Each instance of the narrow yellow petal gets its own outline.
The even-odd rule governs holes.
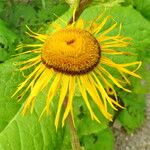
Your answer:
[[[72,108],[72,103],[74,95],[75,89],[75,76],[69,76],[69,85],[68,100],[67,104],[62,120],[62,126],[64,126],[64,123],[69,113],[71,112]]]
[[[42,44],[21,44],[17,46],[16,50],[17,50],[27,47],[42,47],[44,45]]]
[[[26,27],[29,30],[29,32],[31,32],[28,34],[33,35],[33,36],[39,37],[40,39],[43,39],[43,40],[46,39],[47,36],[46,34],[39,34],[39,33],[34,32],[29,28],[29,26],[26,25]],[[30,33],[31,33],[31,34]]]
[[[123,87],[117,80],[118,79],[116,79],[105,69],[101,66],[102,67],[97,68],[99,69],[95,71],[97,72],[101,71],[100,72],[105,74],[108,78],[110,78],[115,85],[124,90],[124,91],[131,92],[131,91]]]
[[[125,67],[134,65],[139,64],[140,67],[141,63],[142,62],[138,61],[134,62],[125,64],[117,64],[115,63],[111,60],[105,57],[101,57],[101,61],[102,63],[115,68],[119,71],[120,71],[133,76],[138,78],[142,78],[137,74],[133,72],[135,71],[130,71],[127,69],[123,67]]]
[[[121,75],[124,79],[130,86],[131,83],[130,82],[124,73],[119,70],[118,70]]]
[[[25,86],[28,82],[37,72],[41,67],[41,64],[39,64],[32,73],[28,76],[26,80],[19,84],[19,85],[17,89],[13,95],[11,96],[14,97],[24,86],[25,88]]]
[[[20,55],[18,56],[23,55],[30,53],[41,53],[41,49],[32,49],[34,50],[29,50],[24,52],[12,55],[13,56],[17,56]]]
[[[96,81],[96,83],[94,80],[92,76],[90,74],[88,77],[92,84],[93,83],[95,85],[100,92],[102,98],[104,103],[105,111],[107,111],[107,104],[106,97],[106,93],[103,87],[100,82],[97,78],[94,73],[92,73]]]
[[[101,32],[101,36],[104,36],[105,35],[114,29],[117,25],[117,23],[116,23],[113,25],[102,33]]]
[[[85,90],[84,85],[81,84],[79,78],[77,78],[77,81],[79,88],[80,91],[84,101],[90,113],[92,120],[94,119],[98,122],[100,123],[99,119],[97,117],[93,111],[88,100],[87,95]]]
[[[128,70],[129,69],[123,68],[119,68],[118,66],[118,70],[119,70],[125,73],[133,76],[141,79],[141,76],[133,72]]]
[[[55,96],[56,92],[60,85],[61,75],[60,73],[54,74],[53,70],[52,72],[52,76],[56,76],[55,77],[53,80],[47,95],[46,104],[45,102],[45,107],[42,112],[40,116],[40,119],[44,113],[47,112],[48,115],[49,113],[49,108],[54,96]]]
[[[121,37],[123,37],[118,35],[114,36],[103,36],[105,35],[101,36],[101,34],[98,38],[97,36],[97,40],[100,42],[112,40],[116,40],[120,38]]]
[[[77,22],[76,20],[75,27],[79,29],[84,29],[84,23],[83,19],[79,19]]]
[[[57,130],[59,122],[60,114],[63,103],[63,102],[67,100],[67,99],[64,98],[68,95],[67,94],[69,81],[69,77],[65,75],[62,75],[62,83],[60,91],[60,95],[58,103],[58,107],[55,119],[55,124],[56,130]]]
[[[118,100],[118,98],[115,90],[111,83],[108,82],[105,78],[100,71],[96,73],[98,73],[98,74],[101,78],[107,87],[111,89],[113,93],[113,95],[114,95],[116,100]]]
[[[94,19],[93,20],[90,24],[89,29],[88,29],[92,34],[95,29],[99,24],[97,22],[101,19],[105,12],[99,15],[99,16]]]
[[[104,26],[110,17],[111,16],[107,16],[101,23],[102,24],[99,24],[97,28],[93,31],[94,34],[98,34],[99,32]]]
[[[27,79],[29,80],[25,80],[22,85],[22,82],[21,84],[22,88],[26,86],[27,84],[28,83],[28,85],[20,95],[22,97],[26,94],[29,89],[33,89],[33,85],[34,86],[36,81],[38,78],[38,76],[39,78],[42,73],[43,71],[44,73],[45,67],[46,66],[41,65],[41,68],[35,72],[33,72],[35,73],[28,78],[27,76]],[[31,80],[29,83],[28,82],[30,80]],[[19,101],[22,99],[17,100]]]
[[[25,32],[27,35],[31,37],[39,40],[43,42],[44,42],[46,38],[46,34],[43,40],[43,35],[42,38],[39,34],[39,36],[31,34],[27,32]]]
[[[93,74],[93,77],[92,78],[92,76],[89,76],[89,79],[92,80],[90,81],[94,83],[97,88],[98,88],[100,93],[101,93],[104,103],[106,103],[107,100],[108,102],[111,106],[113,109],[117,110],[117,108],[112,104],[115,103],[115,105],[120,106],[122,109],[122,106],[121,106],[111,98],[110,98],[103,87],[101,83],[98,79],[94,73],[91,74]],[[95,77],[96,83],[93,79],[94,76],[94,79]],[[104,106],[107,107],[107,105]],[[106,109],[107,111],[107,108]]]
[[[52,25],[55,31],[58,31],[62,29],[61,25],[55,22],[52,24]]]
[[[31,105],[36,96],[41,92],[44,87],[46,87],[52,76],[52,72],[51,74],[49,69],[46,69],[39,78],[36,82],[32,89],[32,91],[26,101],[23,109],[22,114],[25,114],[26,111]]]
[[[54,12],[53,15],[57,17],[57,19],[61,21],[61,23],[64,23],[67,27],[68,23],[68,22],[64,20],[56,14]]]
[[[37,56],[37,57],[32,58],[28,60],[15,63],[17,65],[24,65],[28,66],[28,63],[33,63],[37,61],[41,61],[41,56]]]
[[[105,107],[102,102],[94,85],[92,84],[94,83],[90,83],[88,80],[86,75],[82,76],[80,76],[81,84],[82,82],[83,86],[84,84],[88,92],[91,96],[93,100],[98,107],[99,109],[102,113],[107,119],[112,120],[112,115],[105,111]]]
[[[40,63],[41,61],[42,60],[38,60],[36,61],[31,63],[20,68],[19,69],[20,71],[25,70],[34,66]]]
[[[123,52],[116,50],[111,49],[107,49],[103,48],[102,51],[104,53],[111,55],[123,55],[121,54],[126,55],[136,55],[130,52]]]
[[[107,48],[111,48],[118,47],[116,48],[121,47],[125,47],[129,44],[118,43],[116,44],[108,44],[110,45],[101,44],[101,46],[104,50],[104,47],[106,49]]]

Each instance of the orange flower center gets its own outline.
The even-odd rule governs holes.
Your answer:
[[[63,30],[57,31],[57,32],[47,38],[43,46],[42,51],[42,55],[41,57],[43,62],[48,68],[52,68],[57,71],[60,72],[67,74],[75,75],[80,74],[84,74],[94,69],[97,65],[99,63],[101,51],[100,46],[98,42],[95,37],[91,35],[88,31],[76,29],[65,29]]]

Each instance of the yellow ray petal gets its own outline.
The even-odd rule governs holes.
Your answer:
[[[44,45],[42,44],[21,44],[17,46],[16,50],[17,50],[27,47],[42,47]]]
[[[121,75],[124,79],[130,86],[131,83],[130,82],[124,73],[119,70],[118,70]]]
[[[26,79],[26,80],[19,84],[19,85],[16,91],[15,92],[12,96],[13,97],[24,87],[25,87],[28,82],[37,72],[41,67],[41,64],[39,64],[34,70]]]
[[[80,91],[84,101],[85,101],[85,103],[90,113],[92,120],[94,119],[98,122],[100,123],[99,119],[97,117],[93,111],[88,100],[87,95],[85,90],[84,85],[81,84],[79,78],[77,78],[77,81],[79,88]]]
[[[141,67],[142,63],[141,61],[138,61],[139,63],[136,69],[133,70],[133,72],[135,72]]]
[[[128,70],[128,69],[121,67],[122,68],[118,67],[118,71],[119,70],[125,73],[133,76],[141,79],[141,76],[133,72]]]
[[[56,73],[56,76],[54,73],[55,72],[52,73],[54,77],[54,74],[55,76],[54,80],[53,80],[49,90],[47,96],[45,107],[42,112],[39,118],[39,120],[40,120],[44,113],[47,112],[47,114],[51,113],[49,111],[50,105],[53,99],[56,94],[56,92],[60,86],[60,83],[62,75],[60,73]]]
[[[111,48],[118,47],[116,48],[121,47],[125,47],[129,44],[118,43],[116,44],[111,44],[109,45],[101,44],[101,47],[104,49],[108,48],[106,49]]]
[[[30,29],[28,25],[26,25],[26,27],[32,34],[37,35],[42,35],[40,34],[39,34]]]
[[[42,38],[39,34],[38,36],[36,35],[31,34],[27,32],[25,32],[27,35],[31,37],[39,40],[43,42],[44,42],[46,38],[46,34],[44,38],[44,40],[42,35]]]
[[[65,75],[62,75],[62,83],[60,91],[60,95],[58,103],[58,107],[55,119],[55,124],[56,130],[57,130],[59,122],[60,114],[63,103],[63,102],[66,103],[63,101],[67,101],[68,100],[64,98],[67,97],[68,86],[69,82],[69,77]]]
[[[116,50],[111,49],[107,49],[103,48],[102,51],[103,53],[111,55],[136,55],[130,52],[123,52]]]
[[[84,23],[83,19],[79,19],[77,22],[76,20],[75,27],[79,29],[84,29]]]
[[[103,36],[105,35],[101,36],[101,34],[98,38],[97,36],[97,40],[100,42],[112,40],[116,40],[120,38],[121,38],[123,37],[119,35],[113,36]]]
[[[41,49],[33,49],[35,50],[30,50],[20,53],[12,55],[13,56],[17,56],[24,55],[30,53],[41,53]]]
[[[26,27],[32,35],[34,35],[44,40],[45,38],[46,40],[47,35],[45,34],[40,34],[32,31],[29,27],[29,26],[26,25]]]
[[[74,95],[75,89],[75,76],[69,76],[69,84],[68,99],[67,104],[62,120],[62,126],[64,126],[64,123],[68,115],[72,110],[72,103]]]
[[[55,31],[58,31],[62,29],[61,25],[55,22],[53,23],[52,24],[52,25]]]
[[[106,86],[108,86],[108,88],[110,88],[112,90],[113,94],[114,95],[116,100],[118,100],[118,98],[115,90],[111,83],[108,82],[105,78],[100,71],[98,72],[97,72],[101,79],[102,79]]]
[[[101,93],[103,100],[106,101],[107,100],[109,104],[110,104],[113,109],[118,110],[113,104],[114,102],[115,105],[121,107],[119,108],[123,108],[121,105],[111,98],[110,98],[103,87],[101,83],[96,76],[94,72],[93,74],[92,72],[93,76],[94,77],[90,76],[89,75],[89,79],[92,80],[90,81],[94,83],[97,88],[98,88],[100,93]],[[93,77],[95,78],[96,82],[93,80]],[[107,105],[106,106],[107,108]]]
[[[58,20],[59,20],[67,26],[68,24],[68,22],[64,20],[56,14],[54,13],[52,14],[55,16],[56,16]]]
[[[91,96],[93,100],[98,107],[99,109],[102,113],[108,120],[112,120],[112,115],[105,111],[105,107],[102,102],[99,96],[97,91],[96,90],[95,86],[94,86],[92,82],[91,84],[88,80],[86,75],[82,76],[80,76],[81,84],[82,82],[83,86],[84,84],[88,92]]]
[[[125,88],[118,82],[116,78],[115,78],[105,69],[101,66],[99,68],[94,71],[98,72],[99,72],[99,71],[104,74],[110,79],[111,79],[114,84],[125,91],[130,92],[131,92],[131,91]]]
[[[101,34],[100,36],[103,36],[107,34],[114,29],[117,25],[117,23],[116,23],[102,33]]]
[[[41,56],[37,56],[33,58],[31,58],[28,60],[15,63],[17,65],[27,65],[28,63],[32,63],[36,61],[40,61],[41,60]]]
[[[134,65],[139,64],[141,65],[141,62],[139,61],[134,62],[125,64],[117,64],[115,63],[111,60],[105,57],[101,57],[101,63],[108,65],[108,66],[116,68],[116,69],[125,73],[133,76],[138,78],[142,78],[137,74],[133,72],[135,71],[130,71],[127,69],[123,67],[125,67]]]
[[[22,85],[22,82],[21,84],[22,88],[26,86],[29,80],[30,80],[31,80],[28,85],[20,95],[22,97],[27,93],[29,89],[33,89],[33,85],[34,86],[36,81],[40,76],[42,73],[43,71],[44,73],[45,68],[46,67],[41,65],[41,68],[35,72],[34,71],[34,75],[31,75],[28,79],[27,77],[28,80],[25,80]],[[22,99],[17,100],[19,101]]]
[[[92,83],[97,87],[97,89],[99,89],[100,93],[104,103],[105,111],[107,111],[107,101],[106,101],[106,97],[105,95],[106,93],[99,80],[96,77],[94,73],[92,73],[95,79],[96,79],[96,82],[93,80],[93,77],[91,75],[88,75],[88,77],[91,82]],[[97,84],[99,84],[97,85]],[[99,85],[99,86],[98,86]]]
[[[94,19],[93,20],[90,24],[90,25],[88,30],[91,31],[92,34],[94,29],[95,31],[95,28],[100,24],[96,23],[101,19],[104,14],[103,12],[102,14],[101,14],[97,17]]]
[[[26,101],[23,109],[22,114],[25,114],[27,110],[31,105],[37,95],[41,92],[44,87],[46,87],[51,78],[53,74],[51,70],[47,69],[46,69],[39,78],[36,82],[32,89],[30,90],[32,91]]]
[[[40,63],[41,61],[42,60],[38,60],[36,61],[31,63],[20,68],[19,69],[20,71],[25,70],[34,66]]]
[[[107,16],[101,23],[102,24],[98,25],[97,29],[96,27],[95,29],[92,33],[96,34],[100,33],[99,32],[104,26],[110,17],[111,16]]]

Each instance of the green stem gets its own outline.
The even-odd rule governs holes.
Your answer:
[[[67,118],[67,122],[69,126],[71,136],[71,140],[72,150],[81,150],[80,142],[78,137],[76,129],[74,125],[73,119],[71,114],[70,112]],[[68,101],[68,95],[66,95],[64,102],[64,108],[66,108]]]
[[[76,10],[75,15],[75,19],[76,21],[87,6],[88,4],[92,2],[92,0],[77,0],[76,4],[75,5]],[[69,22],[70,25],[73,21],[73,18],[71,18]]]
[[[42,6],[45,10],[46,5],[45,2],[45,0],[42,0]]]
[[[71,113],[70,112],[68,116],[68,120],[69,128],[70,128],[71,138],[72,150],[81,150],[80,142],[78,137],[77,132],[74,125],[73,120]]]

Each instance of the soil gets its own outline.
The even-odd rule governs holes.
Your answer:
[[[116,139],[116,143],[115,148],[114,150],[150,150],[150,94],[146,96],[147,101],[146,118],[144,125],[134,133],[130,134],[130,135],[122,131],[121,127],[120,127],[119,123],[116,123],[113,128],[115,135]]]

